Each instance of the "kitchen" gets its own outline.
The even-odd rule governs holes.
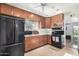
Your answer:
[[[23,4],[14,3],[16,4],[12,3],[0,3],[0,19],[2,19],[4,17],[11,17],[17,19],[15,20],[20,20],[21,22],[20,18],[21,20],[22,18],[23,24],[22,23],[20,24],[19,22],[18,25],[20,28],[21,24],[22,24],[23,27],[22,26],[22,31],[24,27],[24,30],[22,35],[24,35],[24,37],[20,39],[23,40],[20,42],[24,44],[22,46],[17,48],[17,49],[18,50],[14,49],[15,50],[12,52],[13,48],[12,50],[11,50],[9,55],[16,55],[14,56],[19,55],[24,55],[25,53],[25,56],[30,55],[32,55],[28,53],[34,50],[37,49],[38,49],[44,46],[49,45],[52,47],[54,46],[59,50],[64,51],[62,50],[65,46],[66,45],[64,35],[65,37],[64,33],[64,29],[65,31],[64,26],[64,18],[65,20],[64,16],[65,17],[64,13],[61,12],[61,10],[57,8],[56,11],[60,11],[60,12],[53,14],[53,16],[43,15],[41,17],[41,13],[36,13],[26,10],[27,8],[26,9],[22,8],[24,6],[25,8],[25,5],[29,6],[30,8],[30,4],[24,4],[22,3]],[[38,6],[47,7],[45,6],[49,7],[51,5],[47,6],[47,4],[39,3],[39,5],[37,4]],[[23,50],[23,51],[18,49],[18,48],[22,48]],[[13,53],[15,51],[17,51],[17,53],[18,54],[14,53]],[[4,53],[2,54],[0,55],[7,55]],[[42,10],[44,13],[44,8]],[[55,34],[54,32],[56,31],[57,33]],[[54,53],[50,53],[50,55],[52,54]],[[36,5],[35,8],[37,8]],[[2,38],[1,36],[0,40]],[[40,53],[39,49],[37,52],[39,51]],[[50,7],[53,8],[55,7]],[[16,24],[15,26],[17,27]],[[0,34],[2,35],[1,32]],[[0,50],[1,52],[1,48]],[[5,48],[4,50],[6,50]],[[38,55],[40,55],[39,53]],[[47,17],[44,17],[45,16]]]

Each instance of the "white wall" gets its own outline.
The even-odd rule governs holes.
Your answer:
[[[65,30],[64,38],[65,38],[66,35],[71,35],[71,40],[73,37],[73,28],[71,24],[69,25],[67,25],[68,27],[66,31],[66,24],[70,23],[74,23],[73,22],[72,20],[76,20],[73,18],[78,18],[79,20],[79,10],[78,9],[74,10],[72,8],[72,13],[73,11],[74,15],[73,17],[70,17],[70,14],[64,16],[64,32]],[[63,40],[65,40],[65,44],[66,43],[66,39]]]
[[[66,38],[65,40],[66,36],[67,35],[71,35],[72,37],[72,31],[69,30],[72,30],[71,25],[69,26],[68,27],[66,32],[66,24],[68,23],[72,23],[71,18],[69,15],[64,15],[64,43],[66,46]]]

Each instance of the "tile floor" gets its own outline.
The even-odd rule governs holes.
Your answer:
[[[57,48],[50,45],[46,45],[41,47],[26,53],[25,52],[25,56],[63,56],[67,55],[78,56],[78,54],[77,50],[66,47],[65,47],[62,49]]]

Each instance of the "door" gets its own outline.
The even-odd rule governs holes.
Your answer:
[[[0,16],[0,45],[5,45],[14,43],[14,19],[12,19],[6,16]]]
[[[66,46],[70,48],[72,47],[72,43],[73,39],[72,41],[73,37],[73,27],[72,23],[68,23],[64,25],[66,25],[65,31],[66,39]]]
[[[79,23],[77,22],[73,22],[75,23],[66,24],[66,35],[68,35],[68,37],[71,36],[71,40],[70,38],[67,39],[66,37],[66,46],[73,49],[78,50],[79,50]]]
[[[25,44],[21,43],[15,43],[17,44],[10,45],[5,48],[7,48],[6,51],[7,51],[9,56],[24,56],[24,46],[23,45]]]
[[[24,21],[22,20],[16,19],[15,22],[15,41],[16,43],[20,43],[24,41],[23,38],[24,40]]]
[[[79,47],[78,48],[79,44],[79,24],[78,23],[74,23],[73,26],[73,33],[72,46],[73,48],[78,49]]]

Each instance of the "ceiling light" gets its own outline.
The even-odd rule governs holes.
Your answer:
[[[57,9],[56,11],[56,15],[57,14],[63,13],[63,11],[59,9]]]
[[[56,11],[56,14],[64,13],[63,12],[61,9],[60,11]]]

